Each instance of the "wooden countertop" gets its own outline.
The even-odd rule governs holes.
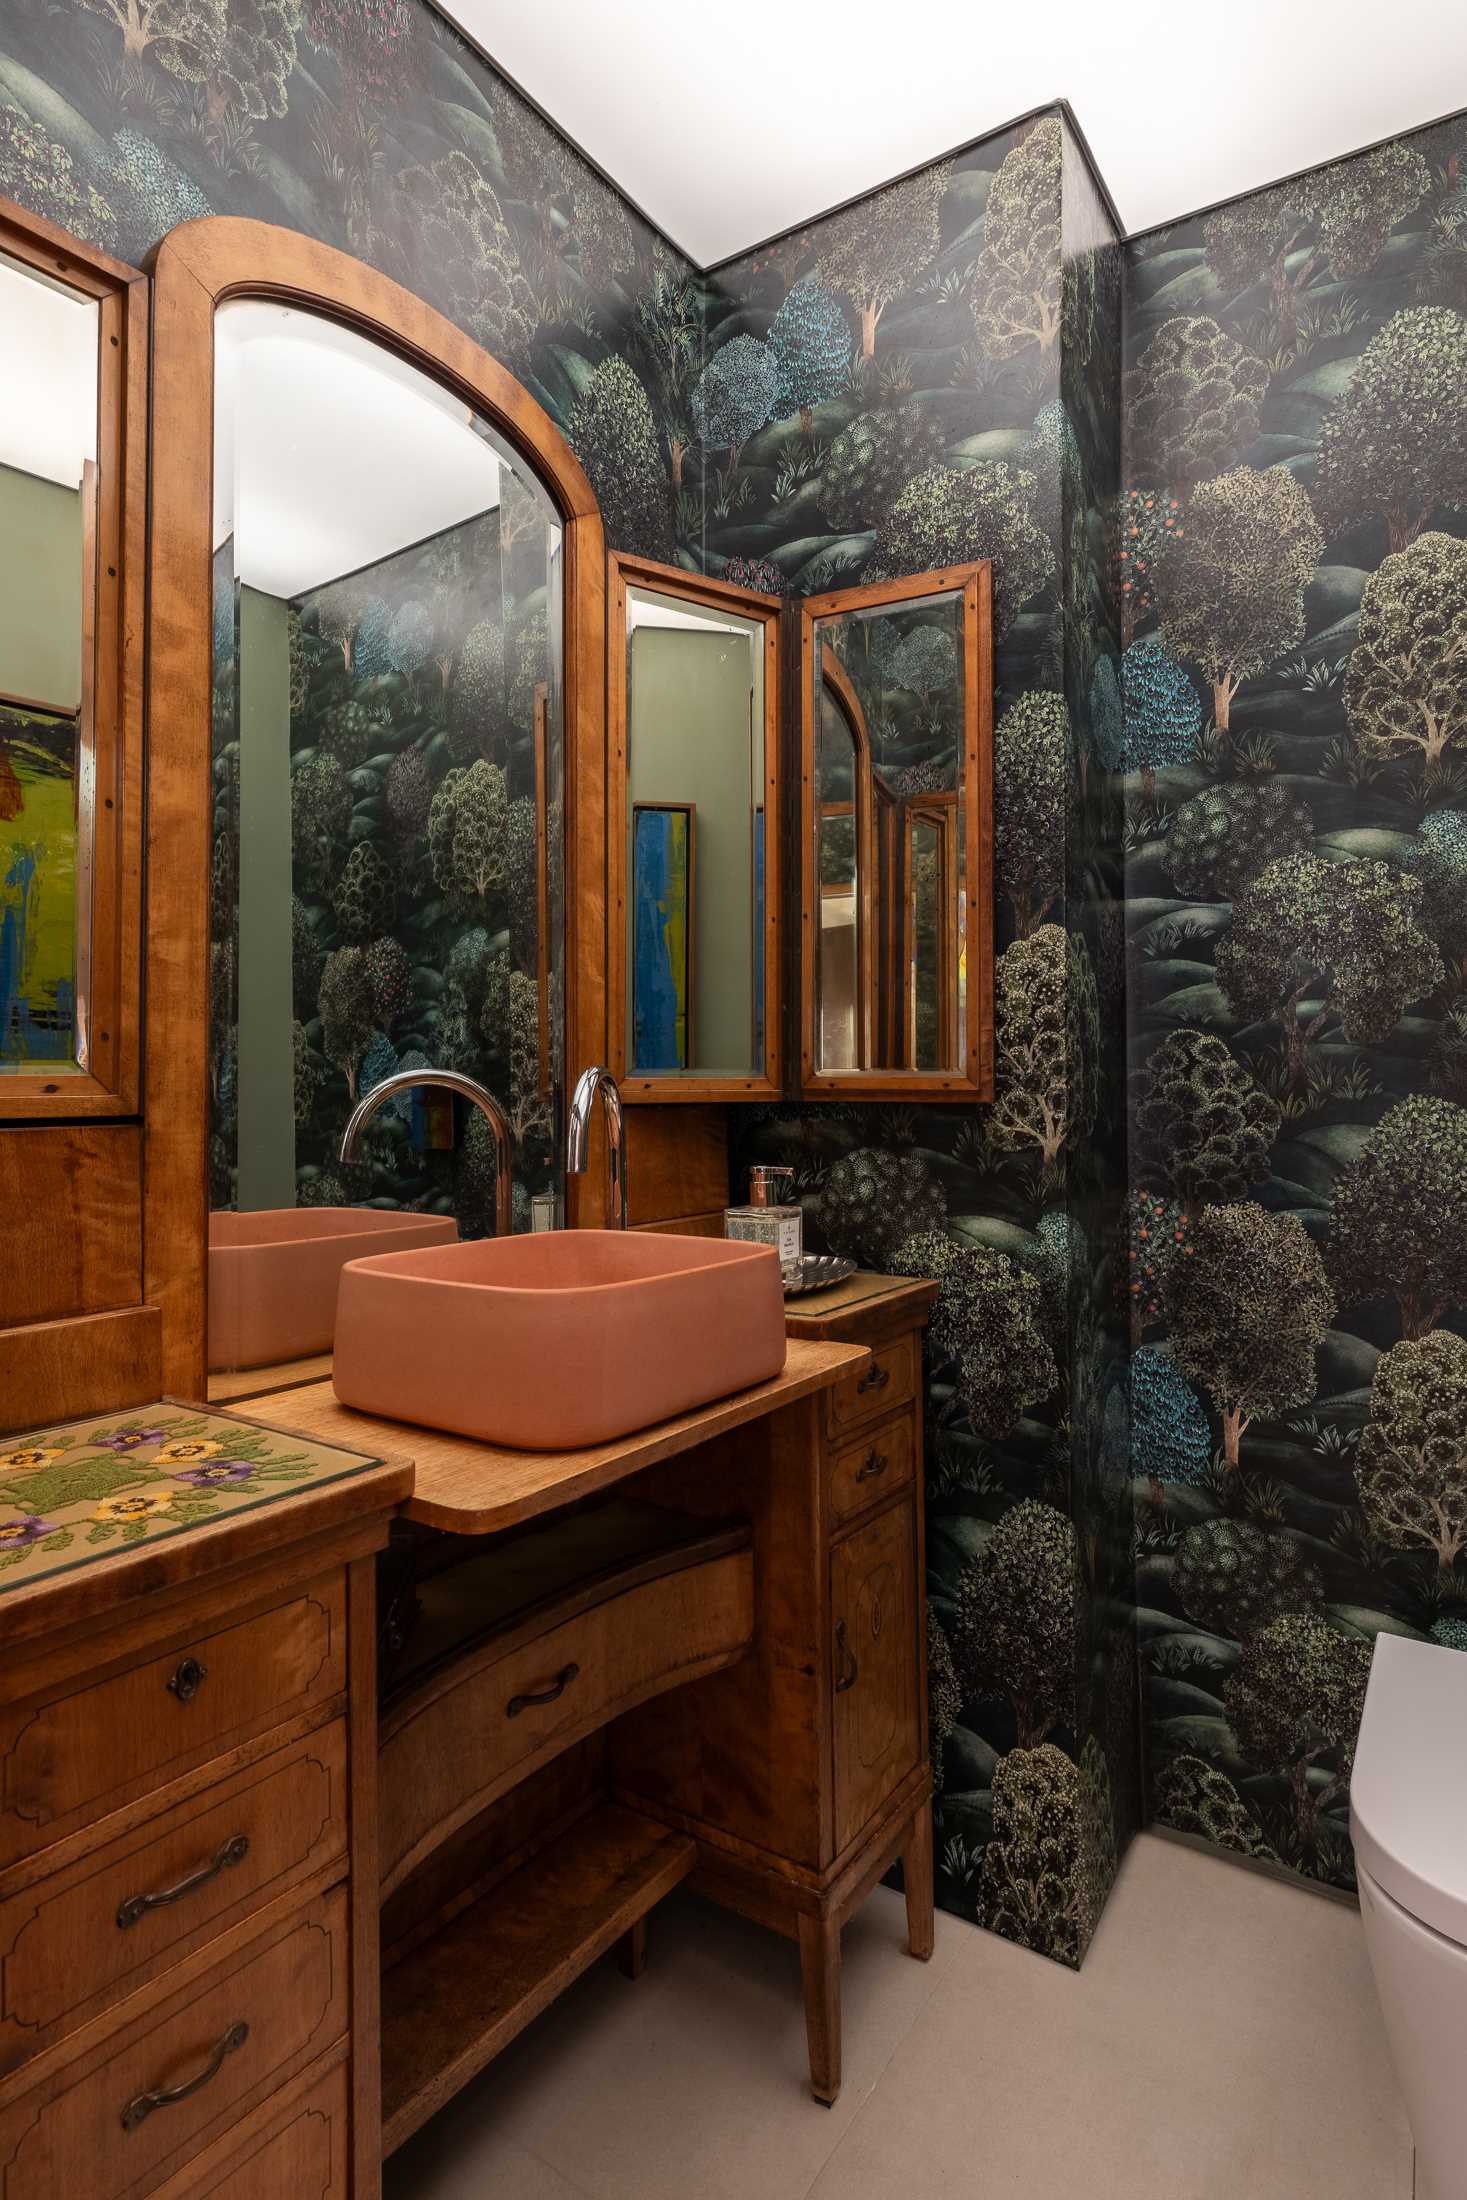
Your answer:
[[[924,1317],[939,1293],[936,1282],[858,1270],[838,1285],[794,1299],[786,1305],[786,1334],[791,1338],[822,1340],[838,1336],[849,1338],[868,1325],[874,1329],[890,1323],[892,1316],[907,1312],[914,1324]]]
[[[589,1495],[643,1469],[833,1385],[870,1357],[865,1347],[791,1338],[784,1370],[770,1381],[606,1444],[568,1452],[535,1452],[505,1449],[456,1435],[369,1416],[340,1405],[328,1381],[252,1398],[251,1411],[263,1424],[323,1442],[370,1450],[400,1465],[410,1459],[415,1468],[414,1489],[400,1510],[423,1524],[460,1534],[491,1534]]]

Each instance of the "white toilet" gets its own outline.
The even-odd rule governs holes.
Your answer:
[[[1382,1633],[1376,1642],[1351,1784],[1351,1819],[1365,1936],[1396,2071],[1416,2144],[1416,2200],[1462,2200],[1467,2193],[1467,2082],[1463,2062],[1467,2031],[1467,1653]]]

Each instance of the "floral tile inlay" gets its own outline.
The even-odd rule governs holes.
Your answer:
[[[99,1558],[175,1534],[377,1466],[378,1459],[281,1434],[234,1417],[194,1407],[164,1404],[122,1417],[92,1417],[0,1442],[0,1593]]]

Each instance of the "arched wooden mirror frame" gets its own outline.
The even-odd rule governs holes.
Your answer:
[[[992,771],[993,703],[992,570],[987,560],[809,596],[802,604],[799,664],[801,745],[800,853],[801,1095],[806,1098],[835,1097],[918,1100],[991,1100],[994,1095],[994,960]],[[968,978],[959,1067],[944,1071],[870,1069],[827,1072],[819,1070],[816,929],[818,914],[814,824],[817,796],[816,626],[819,621],[869,609],[915,603],[926,597],[958,593],[962,596],[964,719],[960,770],[963,801],[962,863],[966,881],[966,920],[961,937],[949,943],[952,958],[965,953]],[[858,700],[843,667],[830,685],[853,728],[866,729]],[[873,851],[858,841],[867,862],[861,911],[870,923]]]
[[[591,1061],[606,1059],[605,554],[600,514],[583,469],[550,417],[502,365],[424,301],[353,257],[298,233],[246,219],[214,217],[180,226],[162,241],[154,260],[153,370],[155,434],[152,453],[147,966],[149,1041],[145,1079],[145,1169],[150,1190],[143,1296],[162,1310],[164,1387],[186,1395],[205,1395],[207,1196],[207,1029],[214,317],[222,302],[241,297],[271,299],[331,318],[390,350],[471,405],[524,456],[557,507],[564,531],[566,811],[566,1069],[571,1080]],[[573,1222],[598,1219],[603,1173],[595,1167],[566,1187]]]

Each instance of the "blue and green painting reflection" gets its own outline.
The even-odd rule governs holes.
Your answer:
[[[641,1072],[688,1069],[691,1061],[692,915],[695,811],[692,804],[634,805],[632,841],[633,936],[632,941],[632,1067]]]
[[[0,1074],[74,1066],[77,887],[77,833],[75,800],[76,724],[73,716],[0,708]]]

